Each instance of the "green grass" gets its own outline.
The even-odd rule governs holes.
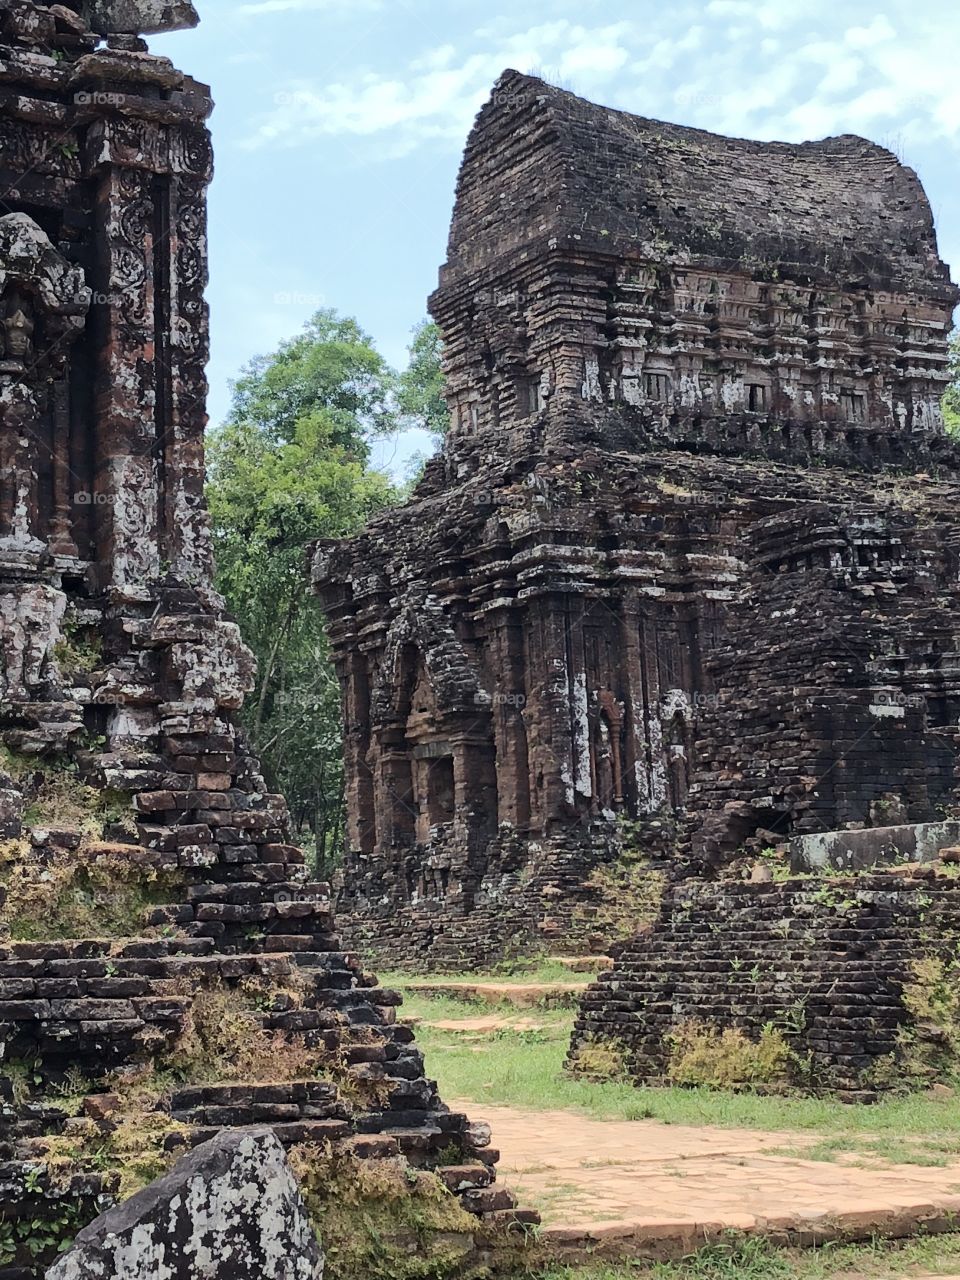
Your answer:
[[[728,1243],[707,1247],[688,1259],[676,1262],[655,1264],[635,1262],[554,1268],[542,1273],[539,1280],[656,1280],[833,1280],[860,1280],[897,1280],[921,1273],[939,1274],[960,1272],[960,1233],[919,1238],[903,1242],[878,1240],[857,1245],[831,1244],[802,1251],[777,1249],[760,1238],[733,1239]]]
[[[429,1074],[437,1078],[443,1097],[491,1106],[503,1105],[536,1110],[571,1110],[600,1120],[654,1119],[666,1124],[805,1132],[823,1135],[812,1147],[782,1148],[783,1155],[826,1160],[839,1159],[944,1165],[960,1154],[960,1094],[947,1096],[917,1094],[890,1099],[871,1106],[844,1104],[828,1098],[773,1096],[698,1088],[640,1088],[621,1083],[599,1083],[571,1078],[562,1070],[575,1015],[569,1010],[480,1005],[451,996],[435,998],[408,993],[400,1015],[420,1018],[417,1034]],[[841,1280],[910,1280],[914,1275],[960,1273],[960,1233],[895,1242],[883,1241],[854,1245],[832,1244],[809,1250],[781,1250],[761,1238],[731,1238],[729,1243],[711,1246],[682,1261],[669,1263],[624,1262],[553,1268],[539,1273],[534,1280]],[[540,1029],[522,1032],[508,1025],[488,1033],[439,1030],[429,1022],[473,1019],[481,1015],[534,1021]],[[403,989],[432,979],[388,974],[383,983]]]
[[[505,1028],[480,1039],[420,1024],[416,1033],[430,1075],[437,1079],[444,1098],[541,1110],[571,1109],[594,1118],[620,1120],[655,1119],[665,1123],[751,1129],[813,1131],[829,1136],[855,1135],[893,1142],[907,1135],[943,1140],[947,1156],[954,1151],[953,1134],[960,1135],[960,1094],[942,1098],[921,1094],[894,1097],[870,1106],[845,1104],[829,1098],[774,1096],[700,1088],[644,1088],[625,1083],[600,1083],[571,1078],[562,1069],[574,1021],[571,1010],[510,1009],[510,1016],[528,1017],[543,1025],[541,1030],[522,1032]],[[410,994],[399,1014],[429,1021],[474,1018],[482,1007],[446,996],[439,1000]],[[485,1007],[485,1013],[507,1016],[505,1007]],[[416,980],[406,977],[395,982],[400,988]]]
[[[839,1158],[852,1157],[846,1163],[869,1164],[879,1160],[894,1163],[933,1167],[945,1167],[955,1162],[960,1154],[960,1131],[940,1137],[922,1137],[886,1135],[873,1139],[855,1135],[843,1135],[827,1138],[811,1146],[774,1148],[768,1151],[767,1155],[779,1155],[810,1160],[832,1162]]]

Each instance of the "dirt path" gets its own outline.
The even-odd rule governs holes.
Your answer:
[[[960,1214],[960,1161],[945,1167],[888,1164],[872,1159],[870,1168],[771,1153],[778,1148],[798,1149],[816,1142],[821,1135],[665,1125],[656,1121],[601,1121],[566,1111],[539,1112],[458,1102],[475,1117],[489,1120],[501,1155],[500,1176],[525,1202],[541,1209],[548,1238],[573,1249],[612,1245],[626,1253],[664,1255],[686,1250],[718,1236],[724,1228],[767,1234],[801,1244],[840,1236],[863,1239],[877,1233],[900,1235],[950,1226],[953,1215]]]

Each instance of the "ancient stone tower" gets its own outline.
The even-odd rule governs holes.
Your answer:
[[[207,344],[206,190],[211,174],[208,90],[148,51],[141,34],[195,24],[193,5],[152,0],[93,0],[86,4],[0,3],[0,456],[0,1276],[26,1276],[112,1197],[162,1169],[176,1151],[224,1128],[269,1123],[309,1170],[329,1142],[340,1160],[407,1157],[425,1169],[467,1158],[471,1171],[442,1175],[474,1213],[503,1214],[514,1201],[494,1189],[489,1135],[443,1107],[390,993],[339,947],[326,886],[307,882],[301,851],[289,842],[283,798],[268,793],[233,717],[252,681],[254,663],[212,587],[210,545],[202,493]]]
[[[768,843],[795,833],[936,816],[952,798],[960,690],[956,617],[960,524],[952,485],[958,455],[944,434],[939,405],[946,381],[946,339],[958,293],[938,255],[931,212],[917,177],[885,149],[851,135],[796,145],[730,139],[604,109],[529,77],[506,72],[475,123],[460,172],[447,259],[430,307],[443,332],[451,424],[446,442],[407,507],[381,517],[351,543],[318,547],[313,576],[327,612],[345,700],[350,844],[342,903],[356,942],[452,965],[497,954],[510,943],[564,946],[589,927],[592,871],[615,855],[621,817],[640,824],[640,846],[688,870],[713,869],[759,832]]]

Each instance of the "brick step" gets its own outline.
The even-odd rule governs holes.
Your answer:
[[[335,1100],[338,1096],[336,1086],[330,1082],[312,1079],[298,1081],[265,1083],[258,1082],[186,1086],[175,1091],[170,1098],[171,1110],[182,1110],[207,1106],[237,1106],[245,1104],[269,1104],[275,1102],[321,1103]]]
[[[236,953],[220,955],[216,954],[181,958],[132,960],[120,959],[112,961],[118,975],[127,976],[138,974],[163,978],[198,978],[231,980],[247,976],[259,976],[271,978],[284,978],[292,972],[292,967],[284,954],[267,956],[260,953]]]
[[[491,1226],[508,1231],[527,1232],[529,1228],[540,1226],[543,1219],[538,1211],[529,1209],[507,1209],[481,1213],[479,1216],[483,1222]]]
[[[345,1121],[349,1119],[349,1109],[340,1098],[337,1087],[331,1083],[322,1081],[304,1081],[287,1084],[220,1086],[180,1090],[170,1100],[170,1113],[173,1119],[183,1123],[201,1127],[215,1126],[229,1128],[259,1124],[290,1123],[301,1121],[330,1120]]]
[[[466,1164],[441,1166],[435,1169],[436,1175],[451,1192],[458,1193],[486,1188],[492,1185],[495,1178],[495,1171],[487,1165],[480,1162]]]
[[[290,958],[293,963],[303,968],[330,969],[346,969],[366,979],[372,979],[370,985],[379,985],[378,979],[366,972],[357,956],[353,953],[340,950],[333,952],[327,950],[312,952],[299,948],[290,954]],[[298,942],[303,940],[298,938]]]
[[[487,1186],[479,1189],[467,1189],[459,1197],[462,1205],[467,1211],[481,1217],[491,1213],[516,1210],[518,1203],[516,1196],[506,1187]]]
[[[321,949],[328,936],[325,932],[318,932],[318,925],[322,928],[331,924],[333,919],[331,910],[289,904],[285,905],[268,902],[237,904],[226,902],[198,903],[189,908],[196,926],[213,926],[214,928],[186,930],[196,936],[220,937],[215,926],[233,927],[254,925],[271,926],[282,924],[287,932],[300,925],[315,943],[316,949]],[[182,908],[177,911],[178,922],[187,925],[192,921],[181,918],[186,914]]]
[[[376,986],[369,988],[355,988],[345,991],[329,991],[324,994],[325,1002],[335,1007],[345,1010],[355,1007],[368,1007],[394,1009],[402,1005],[403,997],[401,993],[391,989]]]
[[[188,887],[186,893],[186,899],[189,904],[206,903],[232,903],[236,904],[259,903],[265,900],[281,906],[297,905],[317,907],[325,911],[329,910],[330,904],[329,887],[324,883],[292,881],[288,879],[266,884],[253,880],[245,879],[222,883],[205,883]]]
[[[755,962],[761,966],[760,976],[769,981],[781,980],[779,975],[783,972],[783,953],[779,957],[779,963],[771,956],[756,955],[749,966],[738,969],[732,966],[728,955],[726,959],[698,954],[698,971],[721,974],[735,980],[754,982],[749,972]],[[876,964],[881,959],[889,967],[892,962],[886,957],[874,957],[865,960],[851,959],[844,963],[818,965],[816,972],[810,974],[811,980],[818,981],[824,989],[828,989],[835,978],[847,984],[868,981],[871,974],[876,975]],[[603,977],[599,980],[601,991],[607,989],[611,980],[619,986],[625,983],[638,987],[659,985],[650,972],[632,966],[615,970],[611,979]],[[648,958],[657,964],[659,973],[675,974],[690,981],[693,976],[680,957],[652,955]],[[910,957],[903,962],[902,975],[908,974]],[[883,975],[883,980],[889,982],[898,976],[889,972]],[[790,957],[793,963],[805,961],[807,956]]]
[[[173,938],[153,939],[132,938],[127,940],[107,939],[89,939],[42,942],[19,942],[0,947],[0,976],[4,965],[21,961],[95,960],[105,958],[115,961],[119,959],[144,957],[159,958],[170,956],[205,956],[213,953],[213,942],[206,939]]]
[[[352,1125],[345,1120],[331,1119],[303,1120],[267,1124],[285,1147],[306,1143],[321,1145],[349,1137],[352,1133]],[[172,1134],[165,1140],[166,1150],[174,1150],[185,1143],[193,1148],[215,1137],[222,1131],[222,1126],[199,1126],[191,1129],[186,1135],[182,1133]],[[244,1124],[229,1127],[238,1129],[261,1127],[263,1122]]]
[[[260,1125],[282,1125],[302,1122],[327,1121],[347,1122],[350,1118],[350,1110],[345,1103],[306,1104],[300,1105],[293,1103],[254,1104],[234,1107],[204,1107],[170,1112],[173,1120],[197,1127],[233,1128]]]
[[[338,1019],[333,1011],[323,1008],[317,1009],[306,1008],[275,1012],[260,1012],[256,1018],[265,1030],[280,1031],[291,1033],[300,1033],[318,1031],[331,1031],[338,1027]]]
[[[264,950],[270,953],[286,952],[292,955],[299,953],[335,953],[342,954],[342,941],[336,933],[289,932],[297,921],[284,920],[284,933],[268,933],[264,940]]]
[[[334,969],[311,970],[304,968],[300,970],[304,977],[308,990],[319,996],[331,991],[354,991],[359,989],[356,975],[353,971],[345,969],[340,970]]]
[[[449,1142],[448,1138],[438,1126],[425,1122],[418,1127],[396,1127],[388,1124],[378,1127],[382,1136],[392,1139],[396,1144],[399,1152],[413,1164],[422,1166],[431,1154],[438,1152]]]
[[[20,1143],[24,1141],[61,1133],[67,1117],[62,1117],[58,1124],[54,1126],[38,1121],[19,1120],[8,1124],[0,1117],[0,1131],[4,1142],[14,1148]]]
[[[242,883],[258,883],[267,888],[274,884],[288,882],[297,871],[297,867],[285,862],[276,862],[262,859],[262,854],[258,854],[257,859],[240,862],[221,862],[210,868],[206,874],[206,882],[227,885],[237,882]]]

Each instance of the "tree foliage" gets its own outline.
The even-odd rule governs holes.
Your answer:
[[[409,422],[440,436],[446,433],[449,423],[449,415],[444,395],[445,380],[442,370],[442,342],[439,329],[432,320],[424,320],[414,328],[409,350],[409,365],[399,376],[397,397],[399,410]]]
[[[269,784],[284,793],[301,834],[313,833],[321,869],[331,864],[342,840],[342,740],[338,683],[331,666],[323,616],[308,588],[304,547],[317,538],[346,536],[360,528],[372,514],[398,499],[388,478],[369,468],[369,440],[397,423],[393,374],[357,323],[327,310],[318,313],[299,336],[282,344],[274,354],[253,359],[234,386],[232,407],[226,422],[209,439],[208,493],[218,570],[217,582],[259,663],[258,684],[243,713],[252,743],[260,756]]]

